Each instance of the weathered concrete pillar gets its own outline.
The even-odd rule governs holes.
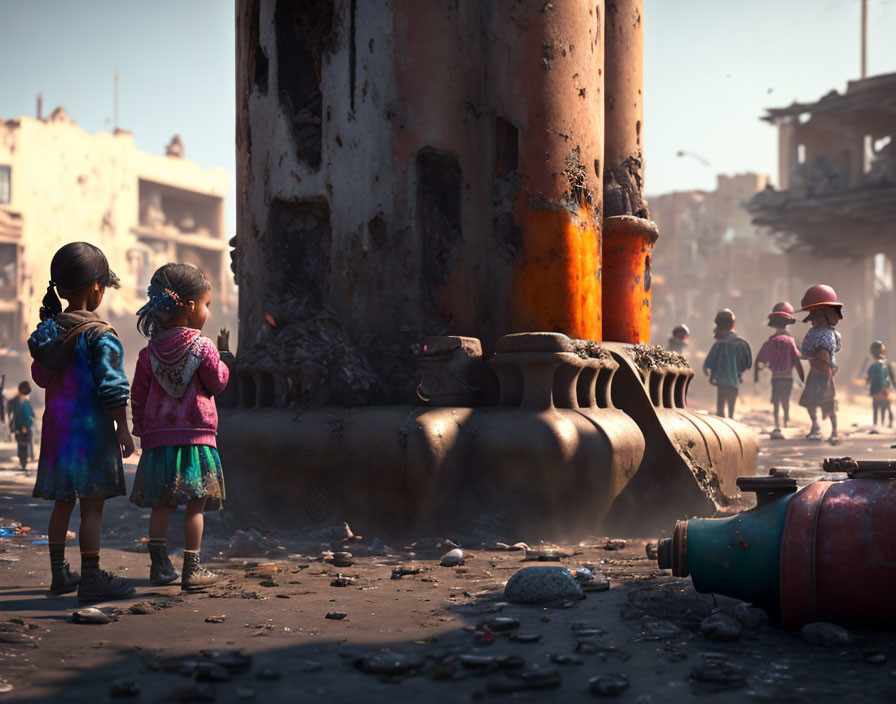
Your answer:
[[[656,239],[656,227],[650,221],[646,202],[643,197],[643,178],[644,166],[642,146],[643,110],[643,0],[607,0],[606,4],[605,105],[606,137],[604,183],[603,284],[605,307],[603,314],[603,339],[646,344],[650,338],[650,273],[653,243]]]

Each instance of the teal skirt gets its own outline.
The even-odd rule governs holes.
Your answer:
[[[220,510],[225,497],[225,487],[220,459],[216,448],[207,445],[158,446],[143,452],[138,465],[130,500],[139,507],[176,507],[194,499],[207,498],[205,511]]]

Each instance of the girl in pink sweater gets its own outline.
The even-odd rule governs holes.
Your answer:
[[[203,529],[203,510],[219,510],[225,497],[222,469],[216,448],[217,412],[214,397],[227,386],[229,372],[212,340],[200,334],[209,314],[212,293],[210,283],[198,268],[191,265],[168,263],[155,272],[148,290],[149,302],[138,311],[138,329],[150,342],[140,351],[131,392],[134,434],[141,438],[142,451],[130,499],[138,506],[152,508],[149,525],[151,566],[150,577],[153,584],[167,584],[179,578],[167,554],[167,530],[169,518],[178,505],[186,504],[184,561],[181,581],[182,589],[204,587],[220,581],[221,577],[202,566],[199,554]]]

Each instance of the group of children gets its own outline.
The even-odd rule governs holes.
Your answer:
[[[775,331],[757,353],[754,379],[758,380],[759,370],[766,367],[772,372],[772,397],[775,425],[772,437],[783,438],[781,419],[783,414],[783,428],[789,423],[789,407],[794,370],[805,385],[798,404],[807,409],[811,422],[808,439],[821,440],[821,429],[818,413],[831,422],[831,442],[838,443],[836,388],[833,380],[837,370],[836,355],[842,348],[841,336],[835,327],[842,318],[842,307],[833,288],[826,285],[815,285],[808,289],[801,302],[800,312],[808,313],[803,321],[811,324],[799,348],[786,328],[796,322],[793,306],[786,302],[776,304],[768,317],[768,324]],[[710,382],[717,387],[717,414],[732,418],[742,374],[753,365],[749,344],[735,333],[735,316],[730,309],[722,309],[715,318],[715,341],[704,362],[704,372],[710,375]],[[809,376],[804,375],[801,358],[809,362]]]
[[[96,313],[107,289],[120,287],[101,249],[80,241],[63,246],[51,259],[51,278],[41,309],[41,322],[28,340],[34,382],[46,391],[37,474],[33,496],[55,501],[48,528],[52,594],[77,593],[81,602],[131,597],[135,590],[126,580],[99,568],[101,522],[105,500],[126,494],[122,460],[136,451],[125,413],[130,399],[134,434],[141,438],[141,454],[130,498],[137,506],[152,508],[149,524],[150,579],[154,585],[168,584],[180,577],[183,590],[217,583],[221,577],[202,566],[200,556],[204,510],[219,509],[225,497],[223,474],[216,447],[217,415],[214,396],[225,388],[230,373],[214,343],[200,333],[208,318],[212,293],[210,283],[198,268],[187,264],[167,264],[154,273],[148,291],[148,302],[137,312],[138,328],[149,341],[139,354],[133,384],[129,384],[123,365],[123,348],[115,330]],[[176,572],[167,553],[167,522],[177,505],[186,505],[185,546],[182,575]],[[65,558],[66,536],[75,502],[80,502],[81,575],[73,572]],[[27,381],[19,389],[19,409],[29,409]],[[224,334],[217,343],[226,351]]]

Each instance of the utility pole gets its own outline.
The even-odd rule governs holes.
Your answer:
[[[867,76],[867,62],[866,58],[867,52],[867,0],[861,0],[861,79],[865,79]]]
[[[119,127],[119,69],[116,67],[114,75],[114,130],[117,131]]]

